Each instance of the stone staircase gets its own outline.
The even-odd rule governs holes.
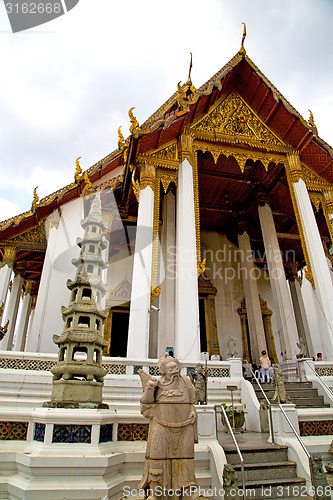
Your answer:
[[[247,498],[256,499],[261,499],[294,498],[298,497],[304,499],[308,499],[305,484],[305,479],[297,477],[296,470],[296,463],[288,460],[288,447],[261,443],[257,447],[239,443],[244,462],[245,479]],[[239,482],[239,488],[242,488],[242,484],[241,467],[239,457],[233,446],[223,445],[228,463],[232,464],[238,476]]]
[[[323,396],[318,396],[318,390],[312,388],[311,382],[286,382],[285,387],[289,396],[291,399],[290,403],[294,403],[297,408],[308,408],[329,407],[330,405],[324,402]],[[273,385],[266,383],[261,384],[261,385],[268,399],[271,401],[275,393],[275,389]],[[257,397],[260,402],[264,397],[261,391],[256,383],[254,383],[253,386]]]

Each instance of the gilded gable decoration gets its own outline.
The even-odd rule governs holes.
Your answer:
[[[191,128],[193,133],[196,138],[205,140],[220,141],[226,140],[232,138],[232,142],[244,143],[270,149],[281,150],[285,149],[282,141],[274,134],[269,129],[256,115],[247,104],[233,91],[211,111],[195,124]]]
[[[17,236],[7,241],[17,249],[32,249],[38,251],[45,251],[47,246],[46,230],[45,225],[45,220],[40,222],[37,226],[28,231]]]
[[[145,164],[147,161],[156,167],[160,167],[178,170],[178,150],[176,141],[173,141],[164,145],[160,148],[149,152],[140,154],[138,158],[138,164]]]

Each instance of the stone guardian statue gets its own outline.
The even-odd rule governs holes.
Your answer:
[[[181,498],[189,498],[195,500],[199,498],[197,481],[195,477],[194,444],[197,440],[197,414],[194,406],[195,398],[195,392],[189,378],[180,374],[180,362],[166,353],[158,360],[158,367],[161,374],[161,378],[155,378],[143,371],[139,372],[143,387],[143,395],[141,399],[141,412],[143,416],[149,419],[149,430],[143,476],[138,488],[147,490],[149,500],[156,500],[162,498],[169,498],[166,492],[170,490],[183,492]]]

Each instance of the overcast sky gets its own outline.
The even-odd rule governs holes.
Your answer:
[[[0,221],[30,209],[34,187],[38,186],[38,194],[40,198],[73,181],[76,157],[81,156],[81,166],[85,170],[117,148],[117,129],[121,124],[124,137],[128,136],[129,120],[128,109],[135,105],[134,113],[141,124],[174,93],[180,80],[186,82],[191,51],[193,55],[192,81],[196,87],[201,86],[239,51],[242,34],[242,22],[246,22],[247,34],[245,45],[248,55],[267,77],[307,120],[311,108],[321,138],[333,146],[333,90],[332,79],[333,0],[167,0],[82,0],[67,14],[37,28],[12,34],[4,5],[0,0],[0,43],[1,65],[0,92],[0,173]]]

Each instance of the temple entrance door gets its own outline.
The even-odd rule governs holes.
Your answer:
[[[114,357],[126,357],[127,351],[128,332],[130,308],[131,285],[126,279],[118,285],[115,290],[111,291],[109,296],[106,301],[106,307],[109,307],[109,314],[104,325],[104,338],[109,341],[109,346],[103,349],[103,355]]]
[[[203,275],[200,275],[198,282],[199,296],[199,310],[200,330],[201,352],[208,352],[210,356],[213,355],[220,355],[219,343],[218,339],[215,306],[215,296],[217,292],[216,288],[214,287],[209,279]]]
[[[273,363],[278,363],[272,327],[271,322],[272,311],[268,307],[266,302],[259,296],[265,335],[268,353],[268,357],[272,360]],[[249,361],[247,362],[252,363],[252,359],[250,345],[250,340],[246,306],[245,299],[244,299],[238,311],[241,320],[243,352],[243,359]]]
[[[129,314],[129,307],[116,307],[109,310],[109,314],[105,322],[104,329],[104,338],[109,341],[109,345],[103,352],[104,355],[114,357],[126,357],[128,336]]]

